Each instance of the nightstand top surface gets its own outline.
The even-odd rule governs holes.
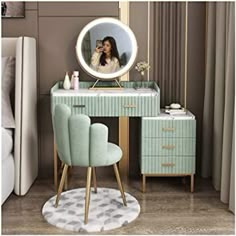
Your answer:
[[[155,117],[142,117],[142,119],[147,120],[168,120],[166,119],[175,120],[194,120],[195,118],[195,116],[189,111],[185,109],[186,113],[187,114],[174,114],[176,115],[171,114],[171,115],[165,112],[165,109],[161,109],[161,111],[159,115]]]

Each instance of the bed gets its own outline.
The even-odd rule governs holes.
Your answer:
[[[26,194],[36,178],[38,174],[38,144],[37,121],[37,93],[36,60],[36,43],[35,39],[28,37],[20,37],[18,38],[2,38],[2,64],[5,59],[13,57],[15,61],[15,74],[14,72],[15,85],[13,103],[14,126],[3,125],[4,118],[2,118],[1,136],[2,140],[2,151],[1,155],[2,163],[2,188],[1,205],[14,190],[15,194],[22,196]],[[4,93],[3,82],[3,67],[2,70],[2,94]]]

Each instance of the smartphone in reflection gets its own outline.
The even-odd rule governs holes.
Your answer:
[[[100,48],[99,49],[103,47],[102,40],[96,40],[96,48]]]

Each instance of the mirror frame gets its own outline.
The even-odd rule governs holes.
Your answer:
[[[138,48],[136,39],[134,34],[130,28],[119,20],[118,20],[114,18],[107,17],[103,17],[103,18],[96,19],[87,24],[82,30],[79,35],[77,40],[76,47],[76,51],[77,59],[81,66],[84,70],[86,72],[93,77],[94,77],[101,80],[105,80],[117,78],[123,75],[129,71],[134,64],[137,56]],[[85,36],[87,32],[97,25],[103,23],[111,23],[116,25],[122,28],[128,35],[131,41],[132,45],[132,53],[130,58],[128,62],[123,68],[116,72],[112,73],[101,73],[94,70],[88,65],[84,59],[82,49],[82,43]]]

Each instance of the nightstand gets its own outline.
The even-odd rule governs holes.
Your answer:
[[[141,143],[140,166],[143,181],[142,186],[143,192],[145,192],[146,182],[146,177],[151,176],[191,176],[191,185],[190,189],[192,193],[194,190],[195,158],[196,134],[196,123],[195,116],[188,111],[183,115],[169,115],[162,110],[159,116],[153,117],[141,117]]]

